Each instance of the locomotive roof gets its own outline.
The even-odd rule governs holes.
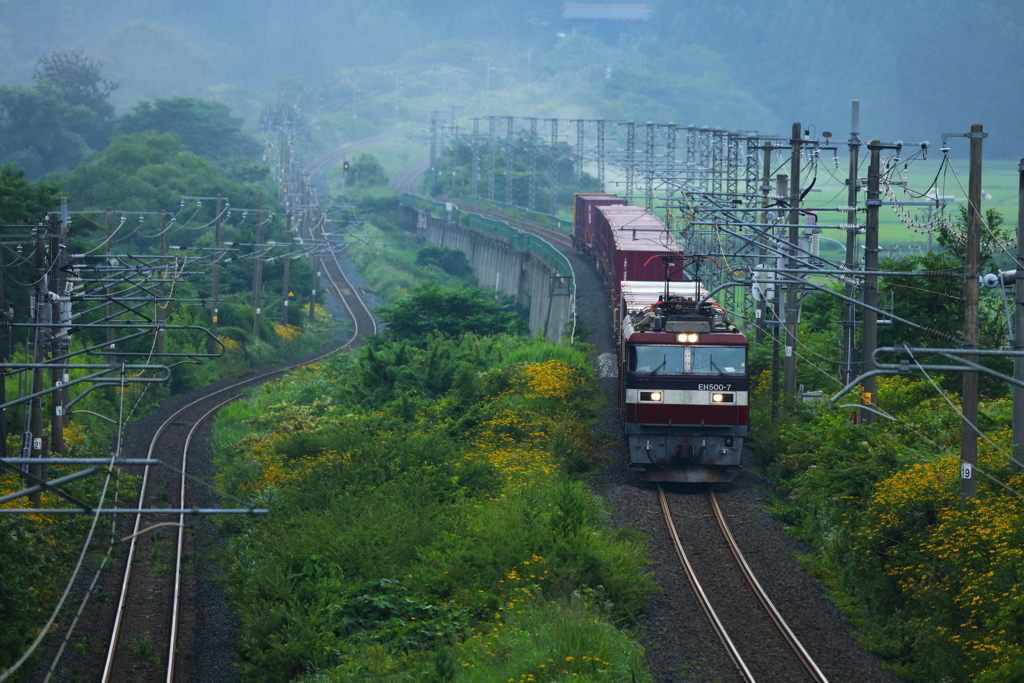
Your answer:
[[[596,206],[607,218],[618,251],[669,252],[681,253],[681,248],[661,220],[642,207],[625,205]]]
[[[625,310],[630,311],[649,308],[653,304],[665,293],[665,282],[623,281],[621,285],[622,297],[625,304]],[[699,301],[707,292],[698,281],[669,282],[669,294]]]

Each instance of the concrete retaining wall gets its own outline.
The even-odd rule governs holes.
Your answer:
[[[436,216],[428,211],[406,206],[405,210],[414,213],[417,228],[429,243],[462,251],[471,265],[480,285],[491,288],[516,297],[520,304],[529,309],[529,332],[534,336],[541,334],[550,341],[556,342],[571,333],[574,292],[570,276],[561,274],[541,256],[519,246],[502,236],[491,234],[479,228]]]

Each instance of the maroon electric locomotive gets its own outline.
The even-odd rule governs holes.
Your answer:
[[[629,465],[643,480],[700,483],[730,481],[739,465],[749,418],[748,397],[747,340],[719,305],[707,297],[699,281],[686,279],[683,251],[662,221],[642,208],[626,206],[619,198],[607,195],[577,195],[574,230],[578,246],[593,257],[610,288],[619,352],[619,395],[624,431],[629,449]],[[591,226],[580,219],[590,216]]]

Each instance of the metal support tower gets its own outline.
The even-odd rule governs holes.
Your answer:
[[[625,162],[626,166],[625,170],[626,174],[625,197],[630,204],[634,203],[635,143],[635,132],[636,125],[632,120],[626,123],[627,130],[626,141],[626,155]]]
[[[496,152],[496,116],[488,116],[489,128],[488,142],[489,154],[488,200],[495,200],[495,174]]]
[[[550,134],[551,148],[550,173],[549,212],[552,216],[557,214],[557,201],[558,179],[557,174],[559,158],[558,147],[558,119],[554,118],[550,120]]]
[[[514,122],[514,117],[507,117],[506,146],[506,171],[505,186],[506,204],[513,204],[513,179],[515,147]]]
[[[536,205],[536,170],[538,137],[537,132],[537,117],[528,118],[530,129],[529,158],[530,164],[528,205],[529,211],[535,211]]]

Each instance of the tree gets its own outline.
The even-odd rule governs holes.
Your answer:
[[[118,84],[103,79],[101,75],[102,62],[88,60],[81,50],[59,50],[41,57],[33,74],[37,89],[43,92],[51,91],[69,108],[71,116],[66,120],[70,128],[81,135],[90,148],[95,150],[102,149],[109,139],[115,114],[114,108],[108,100],[111,94],[118,88]]]
[[[521,317],[494,299],[492,292],[479,288],[452,288],[439,286],[433,282],[426,282],[411,290],[408,296],[391,304],[377,309],[378,314],[388,325],[387,334],[396,339],[423,342],[432,331],[447,337],[457,337],[467,333],[486,335],[502,333],[521,334],[526,333],[526,321]]]
[[[72,106],[85,106],[96,112],[98,116],[106,120],[112,119],[114,115],[114,107],[108,101],[111,94],[119,87],[118,83],[103,79],[101,75],[102,62],[87,59],[82,50],[69,50],[63,49],[41,56],[32,75],[39,87],[50,88],[60,94],[65,102]]]
[[[0,162],[10,163],[23,169],[28,177],[34,179],[54,170],[72,168],[82,161],[91,149],[75,123],[76,113],[53,92],[29,87],[9,87],[0,85]],[[76,114],[87,114],[88,110],[82,108]]]
[[[886,260],[880,265],[880,270],[917,271],[921,275],[907,276],[887,275],[881,279],[880,294],[893,296],[893,314],[925,326],[930,331],[918,330],[896,322],[890,327],[879,328],[878,338],[879,346],[891,346],[905,343],[915,347],[953,347],[963,338],[964,304],[964,282],[963,277],[966,249],[964,238],[967,213],[962,207],[959,224],[950,230],[936,232],[936,239],[943,250],[922,256],[906,257],[898,261]],[[1008,334],[1001,296],[993,290],[982,290],[979,307],[980,348],[995,349],[1006,343]],[[982,229],[981,274],[997,271],[996,242],[1011,242],[1006,230],[999,229],[1003,219],[998,211],[990,208],[985,215],[991,234]],[[991,396],[1000,395],[1005,389],[989,375],[980,375],[982,393]],[[983,359],[983,363],[1010,375],[1009,359]],[[956,390],[959,376],[948,378],[947,389]],[[935,358],[939,364],[947,361]]]
[[[383,167],[375,156],[369,153],[361,153],[350,165],[348,182],[350,187],[369,188],[388,184],[388,177]]]
[[[115,132],[122,135],[152,131],[163,133],[173,132],[178,136],[183,146],[196,154],[222,163],[240,157],[249,159],[258,158],[262,150],[262,144],[242,132],[243,120],[231,116],[231,109],[226,105],[212,101],[181,97],[169,99],[159,99],[154,102],[145,101],[136,105],[132,113],[120,117],[115,124]]]
[[[10,164],[0,166],[0,224],[14,224],[41,219],[45,213],[54,209],[59,201],[59,186],[52,184],[42,183],[35,185],[25,180],[25,171]]]
[[[111,132],[114,110],[106,99],[117,85],[102,79],[100,72],[101,64],[86,59],[80,51],[61,50],[41,57],[33,75],[36,81],[35,87],[14,87],[0,86],[0,139],[4,143],[0,153],[0,161],[11,163],[25,169],[27,177],[36,178],[46,173],[76,167],[91,150],[99,150],[106,146]]]

